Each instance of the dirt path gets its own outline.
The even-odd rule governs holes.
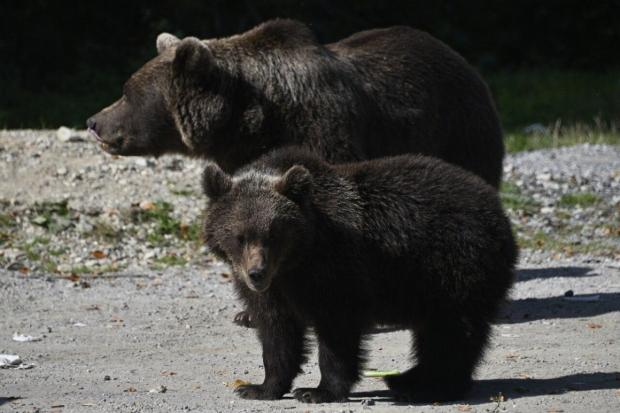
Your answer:
[[[164,222],[179,230],[183,221],[198,215],[202,197],[170,187],[200,174],[198,161],[188,161],[180,167],[175,157],[155,161],[154,165],[131,160],[112,161],[85,143],[56,143],[52,132],[24,132],[23,141],[14,133],[0,133],[0,195],[3,217],[0,223],[0,331],[0,354],[19,355],[31,369],[0,369],[0,412],[34,412],[303,411],[564,412],[620,412],[620,263],[614,258],[616,238],[607,238],[601,257],[592,248],[583,253],[525,250],[512,297],[494,330],[493,339],[470,398],[459,403],[439,405],[398,405],[391,401],[381,380],[363,378],[348,403],[308,406],[288,398],[275,402],[243,401],[234,395],[231,385],[236,379],[259,383],[263,374],[260,348],[253,332],[236,326],[230,320],[240,308],[233,296],[227,268],[204,257],[194,239],[181,232],[161,233],[161,238],[148,237]],[[373,335],[368,344],[370,359],[367,367],[385,370],[407,368],[410,340],[406,331]],[[122,213],[130,204],[158,198],[169,199],[176,207],[166,215],[139,215],[145,219],[136,223]],[[314,354],[295,384],[309,387],[318,383],[318,364]],[[35,203],[56,200],[61,189],[68,197],[67,210],[34,208]],[[86,223],[96,229],[100,218],[106,220],[119,234],[89,232]],[[43,337],[37,342],[17,342],[12,339],[14,333]],[[77,273],[71,263],[77,259],[84,268]],[[184,261],[162,260],[151,264],[160,257],[176,257]],[[616,214],[604,221],[616,226]],[[119,214],[107,214],[106,208],[119,209]],[[126,263],[115,269],[111,267],[116,260]],[[564,296],[569,289],[575,294],[572,300]],[[605,198],[605,208],[617,205]],[[150,228],[147,234],[139,233],[141,227]],[[113,249],[121,241],[123,249]],[[67,248],[54,255],[63,244]]]

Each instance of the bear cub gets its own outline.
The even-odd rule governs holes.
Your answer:
[[[231,176],[214,163],[207,164],[203,177],[204,193],[209,197],[204,226],[205,239],[212,252],[232,266],[236,290],[256,324],[262,348],[265,377],[261,385],[243,385],[235,391],[246,399],[278,399],[288,392],[306,357],[306,333],[312,325],[318,338],[321,379],[317,388],[297,388],[292,395],[302,402],[317,403],[344,400],[359,378],[365,354],[362,345],[365,331],[379,323],[411,329],[414,337],[413,352],[417,365],[398,375],[385,378],[396,399],[423,402],[455,400],[464,397],[472,383],[472,375],[488,342],[490,326],[512,283],[517,250],[509,221],[503,211],[495,189],[473,174],[434,158],[414,154],[334,166],[301,149],[288,148],[271,152]]]

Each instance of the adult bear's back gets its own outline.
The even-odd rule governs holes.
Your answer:
[[[368,155],[373,158],[410,152],[435,156],[473,171],[498,188],[501,177],[504,148],[501,127],[495,107],[487,86],[475,70],[457,53],[442,42],[424,32],[403,26],[359,32],[338,42],[326,45],[335,55],[350,62],[359,75],[363,87],[370,96],[374,98],[382,113],[375,118],[374,132],[365,144]]]

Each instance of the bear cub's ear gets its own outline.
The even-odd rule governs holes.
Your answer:
[[[215,163],[209,162],[204,169],[202,177],[202,182],[203,190],[206,196],[214,200],[229,192],[232,187],[232,178],[227,174]]]
[[[286,171],[286,172],[275,185],[275,190],[295,202],[301,202],[312,192],[312,174],[303,166],[299,165],[295,165]]]
[[[159,34],[156,41],[156,45],[158,53],[159,54],[163,53],[166,50],[177,45],[180,41],[180,39],[173,35],[169,33],[163,33]]]
[[[176,49],[173,64],[174,69],[177,73],[181,73],[185,71],[189,71],[199,73],[205,73],[209,71],[213,58],[212,54],[207,45],[197,38],[193,37],[188,37],[180,41]]]

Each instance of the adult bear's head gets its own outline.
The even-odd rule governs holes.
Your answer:
[[[240,35],[219,39],[202,40],[192,37],[181,39],[167,33],[159,34],[157,41],[158,55],[133,74],[123,87],[123,97],[87,120],[87,126],[107,153],[122,155],[158,155],[169,152],[185,153],[211,158],[226,166],[225,158],[230,156],[231,150],[246,162],[268,149],[272,143],[253,138],[251,142],[235,142],[236,137],[242,134],[255,136],[263,126],[266,115],[277,98],[288,102],[288,92],[282,92],[282,85],[296,84],[291,79],[279,78],[287,55],[310,44],[316,44],[311,31],[303,24],[289,20],[272,20]],[[274,52],[280,59],[270,58]]]
[[[208,143],[194,139],[194,128],[200,129],[201,134],[208,134],[226,123],[230,113],[230,101],[222,89],[225,81],[219,78],[221,70],[216,69],[214,58],[205,42],[192,37],[181,40],[170,34],[164,33],[158,36],[157,47],[159,54],[134,73],[124,85],[122,97],[87,120],[87,126],[105,151],[119,155],[159,155],[170,152],[192,153],[197,151],[196,142],[204,145]]]

